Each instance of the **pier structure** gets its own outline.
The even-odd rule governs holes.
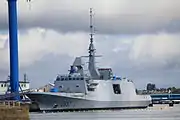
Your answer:
[[[8,9],[9,25],[9,44],[10,48],[9,46],[10,56],[10,85],[11,93],[18,93],[19,91],[19,71],[18,54],[18,32],[17,28],[18,30],[17,15],[17,0],[7,0],[8,2]],[[18,94],[12,98],[15,100],[20,100],[20,96]]]
[[[7,0],[8,4],[8,14],[9,32],[9,42],[10,60],[10,88],[11,94],[9,94],[1,95],[0,98],[1,98],[0,105],[0,119],[7,120],[17,119],[20,120],[29,120],[29,107],[26,103],[21,101],[20,97],[19,86],[19,71],[18,52],[18,31],[17,12],[17,0]],[[30,0],[26,1],[29,2],[30,2]],[[8,101],[5,100],[8,99]],[[7,96],[9,95],[9,97]],[[9,99],[10,97],[10,101]]]
[[[155,104],[165,104],[170,102],[168,101],[173,101],[175,103],[180,103],[180,94],[151,94],[152,102]]]
[[[18,101],[0,101],[0,120],[27,120],[31,119],[29,117],[29,109],[27,104],[23,104]]]
[[[13,93],[17,94],[17,95],[13,97],[13,100],[20,100],[20,96],[17,93],[19,93],[19,70],[18,53],[18,31],[17,8],[17,0],[7,0],[8,2],[8,14],[9,20],[8,18],[9,28],[9,43],[10,59],[10,85],[11,93]],[[27,0],[27,2],[29,2],[32,0]]]

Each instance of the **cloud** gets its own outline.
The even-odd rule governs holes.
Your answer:
[[[32,29],[28,30],[24,33],[20,33],[19,38],[19,54],[20,66],[28,66],[32,64],[36,61],[37,61],[41,60],[44,56],[48,54],[61,55],[65,54],[71,56],[82,55],[85,50],[88,47],[86,47],[88,44],[88,36],[84,33],[72,33],[60,34],[53,30],[47,30],[39,28],[35,28],[37,29]],[[5,44],[5,40],[2,42],[0,42],[1,43],[0,46],[3,46],[1,50],[0,48],[0,54],[1,58],[0,60],[0,64],[2,64],[3,68],[8,65],[9,61],[9,57],[8,53],[9,44],[6,45],[8,46],[4,46]],[[7,39],[6,42],[8,42]]]
[[[161,32],[156,34],[148,34],[132,36],[124,37],[107,35],[105,36],[101,34],[100,35],[96,35],[94,39],[95,45],[97,49],[97,54],[103,55],[106,60],[97,58],[97,61],[101,61],[98,65],[114,66],[118,64],[118,61],[127,62],[132,66],[154,67],[157,68],[157,66],[162,67],[179,67],[180,51],[179,47],[180,45],[180,33],[168,34],[170,33]],[[53,30],[44,29],[40,28],[36,28],[28,30],[24,32],[20,32],[19,39],[19,54],[20,66],[27,66],[31,65],[36,61],[41,61],[43,57],[49,54],[60,55],[67,55],[71,57],[86,55],[89,54],[87,50],[89,43],[89,37],[88,33],[81,32],[71,33],[65,33],[67,34],[57,32]],[[0,53],[1,57],[0,64],[2,64],[1,69],[7,66],[9,62],[9,55],[7,40],[7,35],[1,35],[0,46],[1,46]]]
[[[89,26],[89,8],[92,7],[94,8],[95,16],[94,20],[96,28],[100,34],[132,34],[151,33],[155,33],[159,31],[165,31],[173,33],[180,31],[180,23],[179,25],[180,15],[178,14],[180,11],[180,0],[160,0],[156,1],[142,0],[133,1],[129,0],[102,0],[93,0],[89,1],[85,0],[76,0],[75,2],[71,0],[53,0],[49,1],[39,0],[35,0],[30,3],[28,3],[21,1],[18,2],[19,6],[19,23],[20,29],[26,29],[34,27],[38,27],[57,30],[60,32],[88,31],[89,31],[88,24]],[[6,1],[0,1],[0,8],[2,8],[2,11],[0,11],[0,23],[1,29],[7,29],[7,5]],[[52,5],[54,7],[48,7]]]
[[[4,34],[0,34],[0,67],[1,65],[0,69],[5,69],[7,67],[7,63],[5,66],[5,62],[7,62],[7,54],[8,52],[6,48],[7,44],[7,41],[8,35]]]
[[[6,40],[8,39],[8,35],[4,34],[6,35],[2,34],[2,36],[0,33],[0,49],[3,49],[5,45]]]
[[[174,34],[160,33],[156,33],[158,34],[142,35],[138,36],[134,38],[131,49],[130,54],[130,56],[129,54],[131,60],[136,62],[137,63],[144,64],[152,66],[153,65],[157,66],[158,65],[163,66],[167,66],[176,67],[180,65],[180,50],[179,45],[180,47],[180,40],[179,42],[180,36],[180,34]]]

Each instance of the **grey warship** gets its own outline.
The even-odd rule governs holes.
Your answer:
[[[94,33],[92,21],[92,9],[90,9],[90,32],[91,30],[90,37],[89,54],[90,55],[86,56],[76,57],[73,64],[70,67],[69,73],[64,75],[57,75],[55,82],[54,80],[53,89],[48,92],[32,92],[26,94],[33,102],[37,104],[40,110],[80,110],[113,109],[137,108],[146,108],[151,102],[151,97],[148,95],[137,95],[135,86],[132,80],[128,80],[127,78],[123,78],[115,76],[113,76],[113,72],[111,68],[97,68],[95,64],[95,49],[93,41],[93,37]],[[88,57],[89,59],[87,69],[85,64],[82,59],[84,57]]]

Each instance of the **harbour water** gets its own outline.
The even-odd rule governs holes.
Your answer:
[[[109,111],[111,110],[103,111],[99,111],[73,112],[55,113],[31,113],[30,115],[30,119],[33,120],[42,120],[40,119],[47,120],[180,120],[180,104],[177,104],[172,107],[170,107],[167,105],[154,105],[154,107],[150,107],[145,109],[139,109],[125,110],[121,110]]]

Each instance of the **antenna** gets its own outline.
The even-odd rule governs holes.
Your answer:
[[[25,72],[24,77],[24,82],[27,82],[28,78],[27,80],[27,74]]]
[[[93,25],[93,14],[94,16],[93,10],[94,9],[90,8],[90,27],[89,25],[90,29],[90,43],[88,51],[89,49],[89,55],[87,56],[80,56],[83,57],[93,57],[91,56],[96,57],[103,57],[100,55],[95,55],[95,50],[96,50],[93,43],[94,41],[93,40],[94,38],[93,37],[95,33],[95,29]]]
[[[90,8],[90,42],[93,43],[93,34],[94,36],[93,23],[92,19],[93,15],[92,12],[92,8]]]
[[[93,42],[94,29],[93,22],[93,17],[92,19],[93,15],[92,8],[90,8],[90,39],[89,52],[89,58],[91,56],[95,57],[95,50]]]

